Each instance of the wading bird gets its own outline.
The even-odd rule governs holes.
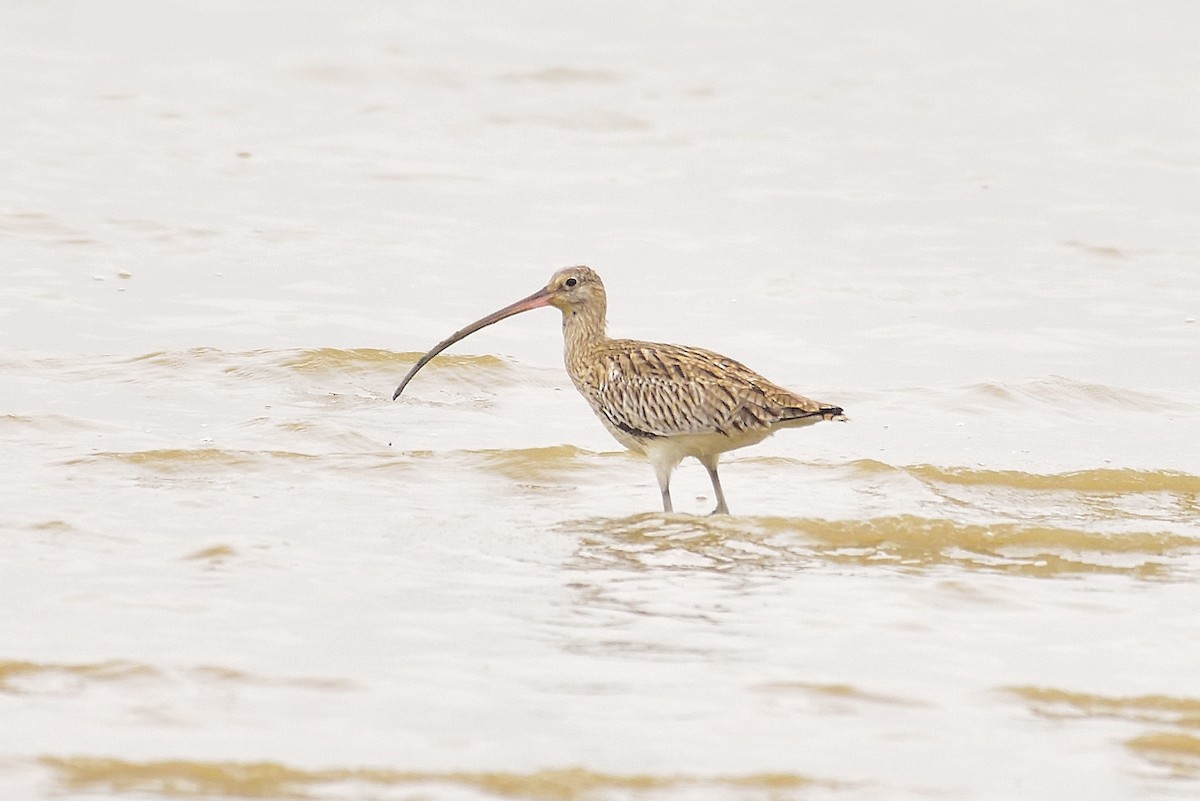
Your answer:
[[[400,383],[392,398],[397,399],[420,368],[449,346],[483,328],[518,313],[551,305],[562,311],[566,369],[573,382],[612,436],[624,447],[647,458],[655,470],[665,513],[673,511],[669,487],[672,470],[686,457],[693,456],[708,470],[717,502],[714,514],[729,513],[717,470],[720,453],[758,443],[780,429],[806,426],[822,420],[845,419],[842,408],[802,397],[771,382],[735,360],[704,349],[607,337],[606,330],[606,294],[599,275],[587,266],[561,268],[542,289],[459,330],[422,356]]]

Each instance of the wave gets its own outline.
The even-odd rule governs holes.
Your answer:
[[[945,397],[951,404],[977,410],[983,407],[989,410],[1004,408],[1029,410],[1031,406],[1045,408],[1050,411],[1061,411],[1080,408],[1169,412],[1196,411],[1195,404],[1186,402],[1170,393],[1135,390],[1053,375],[1016,382],[985,382],[931,392]]]
[[[476,450],[461,452],[478,460],[483,468],[515,481],[553,481],[567,475],[573,475],[585,470],[591,470],[598,460],[605,458],[624,459],[626,454],[618,452],[602,453],[583,449],[568,445],[518,449]]]
[[[160,672],[148,665],[125,661],[115,660],[105,662],[74,664],[47,664],[23,661],[0,661],[0,692],[23,693],[22,683],[35,678],[50,675],[60,677],[69,677],[84,682],[116,681],[161,676]]]
[[[1200,736],[1181,732],[1152,732],[1126,740],[1126,746],[1150,762],[1170,770],[1176,776],[1195,778],[1200,776]]]
[[[862,473],[898,473],[908,475],[926,483],[933,483],[978,486],[986,485],[1038,491],[1062,491],[1084,493],[1111,493],[1115,494],[1163,492],[1185,495],[1200,494],[1200,477],[1177,471],[1155,470],[1142,470],[1127,468],[1101,468],[1059,473],[1036,473],[1012,470],[996,470],[961,467],[942,467],[925,464],[906,466],[895,466],[874,460],[856,460],[848,466]]]
[[[59,782],[69,790],[110,794],[143,793],[175,798],[181,795],[212,797],[310,797],[326,788],[343,798],[346,783],[409,789],[421,796],[437,796],[437,786],[449,786],[479,791],[491,797],[555,799],[573,799],[608,793],[623,795],[675,790],[695,792],[755,794],[747,797],[775,798],[779,792],[835,784],[792,773],[771,773],[725,776],[705,776],[602,773],[581,768],[549,769],[526,773],[498,771],[419,771],[378,768],[337,768],[306,770],[272,762],[206,762],[181,760],[140,762],[104,758],[43,756],[39,762],[57,774]]]
[[[1194,778],[1200,776],[1200,699],[1161,695],[1124,696],[1117,697],[1040,687],[1018,686],[1003,688],[1007,692],[1024,700],[1036,715],[1053,719],[1115,719],[1153,727],[1150,731],[1127,739],[1124,744],[1130,751],[1148,762],[1166,769],[1178,777]]]
[[[281,365],[298,372],[310,373],[341,372],[355,372],[373,370],[383,367],[395,367],[407,371],[424,354],[416,352],[400,352],[363,348],[345,350],[328,348],[282,352],[280,361]],[[497,370],[509,367],[510,362],[492,355],[469,355],[439,354],[438,358],[423,369],[464,369]]]
[[[204,365],[219,364],[232,365],[241,364],[261,366],[268,364],[302,373],[351,372],[377,369],[383,367],[409,368],[424,354],[420,352],[401,352],[371,348],[328,348],[228,351],[205,347],[199,347],[181,350],[154,352],[122,360],[130,364],[146,364],[173,369],[185,368],[198,364]],[[430,366],[493,368],[509,366],[510,362],[492,355],[468,355],[440,354]]]
[[[1200,699],[1160,695],[1122,696],[1108,696],[1035,686],[1016,686],[1004,688],[1006,692],[1017,696],[1028,703],[1038,715],[1053,718],[1115,718],[1140,722],[1200,728]]]
[[[139,466],[146,466],[163,470],[184,469],[198,466],[237,467],[269,461],[287,460],[291,461],[314,460],[322,457],[312,454],[273,450],[233,450],[213,448],[182,449],[178,447],[126,452],[100,452],[65,462],[70,465],[93,463],[99,461],[109,461]]]
[[[594,518],[562,524],[564,529],[583,536],[580,555],[584,561],[616,562],[645,569],[673,564],[669,556],[677,555],[676,566],[720,569],[802,567],[807,561],[920,570],[943,566],[1038,577],[1055,577],[1084,574],[1116,574],[1147,579],[1170,579],[1176,559],[1200,552],[1200,538],[1164,531],[1102,533],[1067,527],[1013,523],[980,524],[906,515],[840,520],[796,518],[696,518],[655,513],[615,519]]]
[[[58,414],[0,414],[0,429],[47,431],[66,433],[71,433],[93,429],[97,426],[93,422]]]
[[[36,694],[41,680],[52,679],[52,693],[62,692],[61,681],[67,679],[75,683],[81,689],[89,684],[155,680],[164,681],[178,681],[181,677],[200,682],[285,687],[316,690],[346,690],[355,687],[351,683],[340,679],[260,676],[229,668],[209,665],[163,670],[148,664],[126,660],[112,660],[88,663],[46,663],[0,660],[0,692]]]

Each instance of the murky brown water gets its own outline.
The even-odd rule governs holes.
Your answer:
[[[1190,4],[1040,5],[835,8],[509,4],[478,8],[378,3],[122,3],[7,3],[0,13],[0,232],[8,269],[0,291],[0,798],[874,799],[1193,798],[1200,790],[1200,191],[1200,15]],[[537,312],[489,328],[431,363],[396,404],[389,396],[422,350],[468,321],[530,292],[566,263],[590,263],[607,279],[612,333],[713,347],[804,393],[846,406],[852,422],[786,433],[728,458],[721,473],[734,516],[715,519],[705,471],[685,463],[672,486],[682,514],[662,516],[651,468],[616,449],[561,371],[557,315]]]

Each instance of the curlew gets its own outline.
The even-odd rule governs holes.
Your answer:
[[[561,268],[542,289],[462,328],[424,354],[401,381],[392,398],[397,399],[420,368],[449,346],[483,328],[518,313],[551,305],[562,311],[566,369],[573,382],[610,434],[628,450],[646,457],[655,470],[665,513],[674,511],[669,489],[672,471],[687,456],[695,457],[708,471],[717,502],[714,514],[728,514],[728,508],[718,475],[718,461],[721,453],[758,443],[780,429],[802,427],[824,420],[845,419],[841,407],[812,400],[776,385],[735,360],[704,349],[607,337],[606,330],[606,294],[599,275],[587,266]]]

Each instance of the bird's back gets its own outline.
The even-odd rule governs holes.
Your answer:
[[[673,436],[718,434],[741,440],[748,435],[759,440],[778,428],[805,425],[842,415],[842,409],[803,397],[771,382],[736,360],[699,348],[622,339],[606,339],[567,355],[567,368],[575,384],[601,418],[623,442]]]

